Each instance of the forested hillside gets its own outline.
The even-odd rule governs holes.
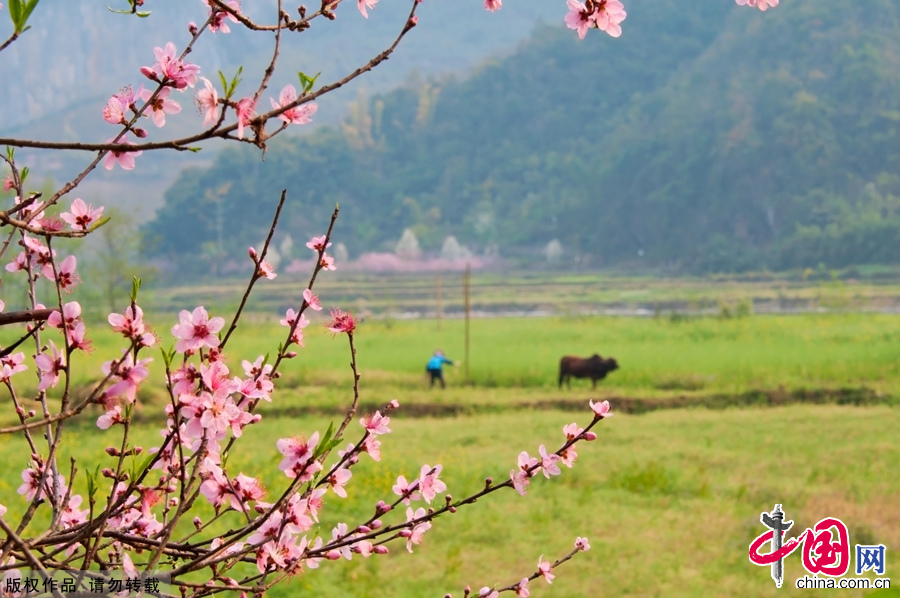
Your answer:
[[[889,0],[869,0],[845,12],[815,0],[793,0],[766,14],[749,13],[726,1],[705,2],[703,11],[687,11],[681,2],[645,0],[632,4],[621,39],[592,34],[582,41],[563,27],[541,27],[514,55],[487,63],[469,78],[422,81],[360,102],[343,126],[272,143],[263,161],[252,147],[223,152],[211,169],[185,171],[167,194],[167,204],[145,230],[151,253],[180,263],[182,271],[204,268],[199,253],[239,255],[261,239],[281,188],[288,188],[290,201],[281,231],[298,239],[321,230],[336,201],[343,207],[338,233],[352,254],[392,247],[405,228],[412,228],[425,250],[438,250],[446,235],[454,235],[476,252],[500,250],[501,255],[533,255],[556,238],[570,259],[597,266],[639,260],[694,270],[718,271],[895,261],[900,234],[900,7]]]

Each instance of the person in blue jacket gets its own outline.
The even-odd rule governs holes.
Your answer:
[[[430,387],[433,388],[436,380],[440,382],[442,388],[447,388],[443,377],[442,364],[455,365],[453,361],[444,356],[444,352],[440,350],[436,350],[433,355],[429,360],[426,366],[426,370],[430,376]]]

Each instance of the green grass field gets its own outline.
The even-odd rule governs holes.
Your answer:
[[[505,479],[520,449],[535,453],[539,444],[558,445],[564,423],[589,420],[588,398],[609,398],[612,404],[641,401],[682,406],[688,398],[704,399],[709,407],[726,407],[730,397],[753,392],[802,396],[802,391],[826,391],[865,397],[864,406],[798,404],[781,407],[682,408],[637,415],[621,413],[600,425],[598,442],[582,446],[577,467],[550,481],[536,479],[527,499],[508,491],[438,523],[412,557],[398,544],[386,557],[329,563],[271,594],[275,596],[462,596],[461,587],[511,583],[534,570],[538,555],[554,558],[567,552],[576,536],[588,536],[593,549],[560,568],[555,584],[533,583],[533,596],[764,596],[774,591],[768,570],[748,563],[747,546],[762,530],[758,514],[780,501],[801,530],[826,516],[840,517],[850,528],[851,542],[887,544],[889,576],[900,541],[900,479],[897,475],[900,380],[900,316],[845,313],[733,318],[620,318],[593,316],[538,318],[475,319],[471,322],[470,386],[463,385],[463,368],[448,368],[448,390],[428,390],[423,371],[425,360],[439,346],[453,358],[463,357],[462,321],[409,320],[369,319],[356,332],[364,404],[379,404],[396,397],[403,405],[384,443],[382,464],[366,459],[355,469],[347,500],[330,497],[321,525],[326,537],[335,523],[368,514],[376,501],[389,498],[397,474],[413,475],[422,463],[442,463],[450,492],[459,497],[478,489],[487,475]],[[231,471],[262,477],[271,492],[281,487],[275,438],[324,429],[351,397],[346,337],[333,338],[316,322],[307,329],[307,347],[285,368],[280,392],[261,408],[263,423],[249,428],[230,462]],[[592,392],[588,381],[575,381],[570,391],[555,388],[560,355],[596,353],[616,356],[622,366]],[[239,372],[241,359],[273,351],[285,328],[256,315],[242,325],[231,344],[229,366]],[[77,440],[69,445],[82,471],[104,463],[96,456],[118,436],[93,427],[96,411],[68,429]],[[161,418],[161,360],[156,352],[135,441],[147,448],[157,441]],[[25,505],[14,493],[27,456],[19,438],[1,438],[0,451],[14,463],[0,474],[0,491],[12,519]],[[94,326],[90,335],[95,347],[74,382],[82,386],[98,376],[101,363],[118,355],[120,340]],[[167,345],[174,316],[147,316]],[[803,573],[797,552],[787,561],[787,584]],[[569,399],[576,413],[548,408],[548,402]]]

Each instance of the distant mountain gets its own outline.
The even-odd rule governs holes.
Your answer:
[[[273,145],[263,161],[247,148],[225,151],[209,169],[186,172],[166,194],[167,204],[145,230],[157,256],[176,261],[183,255],[238,253],[260,238],[280,188],[288,188],[291,199],[282,234],[307,235],[320,230],[335,202],[342,204],[341,234],[352,253],[391,247],[405,228],[413,229],[425,249],[435,251],[451,233],[474,250],[526,256],[557,239],[571,260],[594,265],[637,261],[705,270],[757,269],[893,261],[900,236],[900,79],[900,6],[888,0],[870,0],[844,12],[815,0],[794,0],[764,14],[716,0],[697,12],[664,0],[631,3],[623,37],[615,40],[594,32],[582,41],[562,27],[543,27],[513,55],[488,62],[467,78],[425,79],[358,103],[340,129],[323,129]],[[217,242],[221,222],[226,224],[228,244]]]
[[[107,7],[126,8],[126,0],[41,0],[31,19],[32,27],[0,55],[0,80],[10,83],[0,87],[0,135],[52,140],[104,141],[114,129],[102,119],[102,109],[108,97],[125,85],[136,86],[143,81],[138,68],[154,63],[153,48],[171,41],[181,45],[188,41],[187,23],[204,21],[208,7],[200,0],[148,0],[144,6],[153,13],[146,19],[112,13]],[[321,101],[315,124],[340,122],[360,89],[385,90],[396,86],[415,73],[463,72],[490,56],[510,52],[542,19],[559,21],[566,7],[546,0],[519,0],[495,14],[485,13],[480,1],[430,0],[419,7],[420,27],[411,33],[387,63]],[[411,4],[405,0],[382,0],[365,20],[356,8],[356,2],[344,2],[336,12],[337,20],[316,19],[311,29],[299,34],[286,34],[281,49],[281,69],[270,84],[273,96],[286,83],[295,81],[298,69],[311,74],[322,72],[320,83],[343,77],[389,45],[404,24]],[[200,155],[144,154],[135,174],[98,172],[79,191],[102,201],[118,201],[128,209],[139,209],[147,218],[162,200],[162,190],[184,164],[208,165],[220,145],[212,143]],[[210,79],[216,80],[218,69],[232,75],[240,65],[244,67],[244,90],[249,91],[271,57],[273,37],[267,34],[251,34],[234,24],[230,34],[204,35],[190,56]],[[64,178],[73,175],[91,159],[83,153],[21,151],[19,158],[32,167],[34,177]],[[192,103],[191,92],[177,97],[185,111],[168,119],[182,131],[193,131],[201,124]],[[277,3],[273,0],[243,1],[246,13],[263,22],[271,22]],[[6,6],[0,12],[0,40],[12,33]],[[140,180],[141,194],[128,193],[129,181]],[[149,126],[152,140],[164,138]]]

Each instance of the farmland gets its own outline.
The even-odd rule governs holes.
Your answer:
[[[539,555],[555,558],[567,552],[576,536],[588,536],[593,548],[560,568],[554,585],[533,583],[533,596],[659,595],[769,595],[773,584],[766,571],[747,562],[747,544],[762,531],[758,514],[780,501],[800,529],[830,515],[848,524],[852,541],[887,544],[889,555],[900,548],[900,480],[895,474],[900,448],[894,439],[900,419],[900,316],[834,308],[824,313],[762,314],[737,308],[751,293],[741,284],[733,294],[707,305],[712,312],[665,310],[645,318],[575,313],[542,317],[473,318],[467,384],[464,366],[446,369],[447,390],[428,390],[423,370],[425,360],[438,346],[457,361],[465,355],[462,319],[400,318],[376,300],[355,334],[365,411],[397,398],[401,404],[385,442],[381,464],[364,458],[355,469],[347,500],[329,497],[320,530],[327,537],[333,524],[368,514],[376,501],[389,498],[397,474],[414,475],[422,463],[443,464],[448,491],[458,498],[477,490],[486,476],[504,479],[520,451],[560,444],[563,424],[589,421],[588,399],[610,399],[616,416],[599,424],[597,442],[581,446],[575,468],[548,482],[539,476],[525,499],[510,491],[480,502],[470,512],[439,521],[411,559],[399,543],[384,557],[336,563],[302,576],[272,595],[375,596],[461,595],[463,585],[509,584],[532,571]],[[352,393],[347,338],[326,332],[318,313],[296,358],[287,363],[272,403],[261,405],[262,424],[248,428],[228,467],[260,478],[272,493],[283,486],[273,439],[325,429],[349,403]],[[277,313],[290,304],[290,293],[281,293],[278,300],[256,302],[228,346],[229,368],[239,372],[239,361],[272,352],[287,330],[277,323]],[[577,379],[570,390],[555,387],[559,355],[615,355],[622,367],[591,391],[589,382]],[[157,443],[164,397],[158,352],[138,407],[134,443],[147,447]],[[78,438],[63,457],[74,457],[83,471],[101,464],[97,456],[117,435],[112,431],[97,433],[94,410],[66,430]],[[185,308],[202,301],[224,315],[225,304],[197,299],[203,289],[155,291],[147,318],[165,344],[171,344],[172,311],[160,305],[177,298]],[[98,323],[91,326],[93,349],[73,380],[77,390],[100,378],[100,364],[118,355],[121,340]],[[25,459],[0,475],[4,497],[14,494]],[[343,293],[325,284],[319,293],[328,305],[362,292],[358,286]],[[798,286],[797,294],[820,292],[818,302],[833,296],[837,287]],[[497,290],[498,302],[514,296],[533,307],[524,286],[517,291]],[[787,561],[787,580],[801,576],[800,558]],[[17,454],[21,439],[3,438],[3,454]],[[886,288],[870,285],[858,293],[872,298]],[[697,294],[714,298],[717,288],[707,283]],[[11,517],[22,511],[24,503],[9,501]],[[448,291],[445,306],[453,314],[454,302]],[[668,291],[685,298],[689,291]]]

